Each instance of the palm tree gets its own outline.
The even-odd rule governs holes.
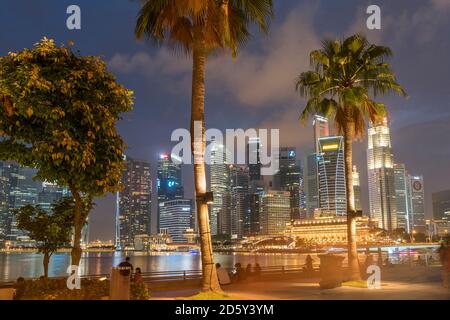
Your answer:
[[[362,35],[354,35],[342,41],[324,40],[321,49],[310,52],[311,64],[314,70],[301,73],[297,80],[296,89],[302,96],[308,99],[305,107],[301,115],[301,120],[306,121],[311,114],[319,114],[333,119],[338,132],[344,136],[346,188],[347,212],[347,225],[349,277],[353,280],[360,280],[356,238],[356,219],[352,178],[352,143],[355,138],[360,138],[365,134],[366,117],[375,125],[388,115],[386,107],[383,103],[373,101],[371,96],[375,97],[393,92],[406,96],[405,92],[397,82],[394,74],[386,60],[392,53],[388,47],[371,44]]]
[[[191,129],[191,146],[194,159],[194,177],[201,248],[203,278],[202,285],[202,291],[221,291],[216,272],[213,257],[208,211],[205,167],[204,156],[206,146],[204,116],[205,82],[205,66],[208,55],[218,49],[229,49],[235,57],[239,48],[250,37],[249,25],[253,23],[260,27],[261,31],[266,32],[272,13],[272,0],[145,0],[143,4],[136,23],[135,34],[138,39],[144,36],[155,41],[160,44],[166,43],[172,48],[192,56],[193,63],[192,72]]]

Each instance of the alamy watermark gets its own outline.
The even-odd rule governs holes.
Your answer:
[[[192,164],[192,159],[194,164],[218,164],[217,160],[230,165],[261,164],[261,175],[275,175],[279,170],[279,152],[280,148],[279,137],[279,129],[257,129],[251,128],[244,131],[243,129],[226,129],[224,135],[221,130],[212,128],[205,131],[205,142],[203,139],[202,130],[202,124],[199,120],[194,123],[194,134],[193,141],[189,130],[182,128],[174,130],[171,136],[171,142],[178,142],[172,149],[171,154],[173,162],[177,164]],[[216,146],[223,146],[224,154],[221,156],[213,159],[212,152]],[[203,143],[211,142],[206,146],[204,154],[202,150]],[[193,158],[191,151],[191,140],[193,143]]]

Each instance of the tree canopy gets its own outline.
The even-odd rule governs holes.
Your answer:
[[[81,56],[73,53],[69,48],[56,46],[53,40],[45,38],[32,48],[10,53],[0,59],[0,105],[5,112],[0,112],[0,158],[6,160],[14,160],[23,165],[36,168],[38,179],[69,186],[73,189],[96,196],[108,192],[116,191],[122,172],[122,161],[125,145],[115,126],[122,113],[129,111],[132,105],[132,92],[117,83],[114,76],[106,70],[105,64],[100,58],[92,56]]]

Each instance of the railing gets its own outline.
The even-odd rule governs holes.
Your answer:
[[[190,270],[168,271],[159,271],[143,272],[142,275],[143,278],[146,283],[162,282],[167,281],[179,281],[201,279],[202,275],[202,270],[201,269],[197,270]],[[261,267],[261,275],[285,274],[299,272],[303,271],[304,265],[287,265],[285,266],[271,266]],[[110,274],[96,274],[94,275],[85,275],[81,276],[81,279],[99,280],[101,279],[110,280]],[[13,285],[15,281],[11,281],[7,282],[0,282],[0,287],[9,286]],[[53,277],[50,279],[65,279],[68,277]],[[225,268],[230,272],[234,269],[232,268]],[[38,278],[30,278],[26,280],[35,280]]]

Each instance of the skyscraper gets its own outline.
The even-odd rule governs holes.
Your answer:
[[[434,220],[442,220],[450,222],[450,188],[449,190],[445,190],[437,192],[432,193],[432,197],[433,215]]]
[[[407,174],[406,169],[404,164],[394,164],[394,182],[396,198],[397,228],[401,228],[410,234],[409,213],[409,197],[407,183]]]
[[[247,157],[249,172],[249,177],[250,181],[256,180],[260,180],[261,178],[261,172],[260,151],[261,145],[260,138],[258,137],[250,137],[247,146]]]
[[[318,153],[320,152],[319,139],[324,137],[328,137],[329,135],[329,128],[328,119],[324,117],[319,115],[315,115],[314,118],[313,122],[314,134],[315,152]]]
[[[121,181],[123,189],[118,195],[118,219],[116,222],[119,227],[115,229],[120,233],[115,237],[120,241],[115,245],[120,248],[130,247],[134,247],[134,237],[140,235],[149,235],[151,232],[150,226],[151,222],[151,197],[152,189],[150,165],[147,161],[137,160],[127,157],[125,163],[125,169]]]
[[[344,145],[342,136],[322,137],[318,142],[319,146],[318,161],[319,199],[319,207],[324,215],[340,216],[346,215],[346,188],[344,156]]]
[[[318,176],[317,157],[316,153],[311,153],[304,158],[303,178],[305,198],[306,215],[309,218],[313,217],[314,212],[319,206],[318,183]]]
[[[381,124],[373,125],[368,129],[368,147],[367,151],[368,171],[369,193],[370,217],[378,221],[379,227],[391,232],[397,228],[396,202],[394,182],[394,163],[391,145],[390,132],[386,118]]]
[[[179,243],[185,243],[189,241],[185,236],[186,230],[192,228],[192,217],[193,211],[192,204],[192,200],[182,199],[176,199],[163,202],[159,204],[160,210],[160,227],[162,230],[166,230],[174,242]]]
[[[239,239],[243,237],[245,231],[246,225],[249,221],[250,212],[249,201],[249,183],[250,179],[248,166],[233,166],[231,169],[231,235],[233,239]]]
[[[229,195],[231,191],[230,180],[230,167],[226,162],[226,153],[224,145],[218,143],[212,142],[211,148],[210,171],[210,187],[214,197],[214,202],[211,206],[210,215],[211,235],[220,235],[225,234],[227,222],[230,216],[230,212]]]
[[[318,162],[320,150],[319,139],[329,136],[329,128],[328,119],[319,115],[315,115],[313,121],[314,152],[309,153],[304,159],[303,176],[303,189],[305,197],[305,204],[306,216],[309,218],[313,217],[315,211],[319,206],[319,187],[318,166]]]
[[[362,210],[361,197],[360,175],[357,169],[357,168],[356,164],[355,166],[354,164],[352,172],[354,196],[355,209],[356,211],[360,211]]]
[[[290,193],[286,191],[267,191],[261,198],[260,222],[261,226],[261,234],[266,235],[276,235],[281,233],[285,230],[287,222],[290,222]]]
[[[0,160],[0,239],[4,239],[9,232],[9,198],[10,182],[9,175],[7,171],[7,164]]]
[[[42,189],[38,195],[38,203],[41,208],[48,212],[51,212],[52,204],[62,199],[62,198],[71,195],[67,187],[60,187],[54,183],[42,182]]]
[[[277,174],[279,181],[280,189],[285,191],[289,191],[291,196],[291,219],[300,219],[300,164],[296,160],[296,156],[297,152],[295,147],[281,147],[279,155],[279,173]]]
[[[18,209],[27,205],[37,205],[38,201],[38,194],[42,187],[42,183],[33,179],[37,171],[31,168],[23,167],[11,162],[6,164],[3,168],[6,176],[8,176],[9,182],[8,212],[6,220],[6,238],[10,240],[16,240],[25,235],[25,232],[17,228],[17,222],[15,217],[12,213],[14,209]]]
[[[157,165],[157,184],[158,206],[157,230],[159,233],[160,225],[160,219],[159,204],[166,201],[184,198],[184,189],[182,183],[182,179],[181,164],[175,164],[172,160],[171,155],[164,153],[160,155]]]
[[[424,187],[423,176],[408,175],[408,190],[410,207],[409,208],[409,217],[410,229],[416,232],[425,233],[426,228],[425,219]]]

